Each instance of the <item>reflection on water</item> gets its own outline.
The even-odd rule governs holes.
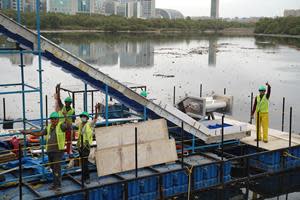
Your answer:
[[[210,37],[209,40],[209,48],[208,55],[209,53],[208,58],[208,65],[211,66],[215,67],[216,66],[217,58],[217,47],[218,37]]]

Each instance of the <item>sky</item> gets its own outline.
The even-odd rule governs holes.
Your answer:
[[[260,17],[264,16],[266,17],[283,16],[284,9],[300,9],[300,0],[220,0],[220,17],[224,18],[231,17],[229,18],[238,17]],[[211,0],[156,0],[156,8],[166,8],[179,10],[184,16],[210,16],[210,4]]]

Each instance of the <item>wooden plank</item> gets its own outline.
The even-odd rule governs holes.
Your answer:
[[[137,127],[138,135],[138,142],[139,144],[151,141],[164,139],[168,139],[168,129],[167,124],[165,119],[159,119],[157,120],[150,120],[143,122],[136,123],[132,123],[121,125],[105,127],[95,129],[96,138],[97,144],[97,150],[102,149],[121,146],[130,144],[134,144],[135,140],[135,127]]]
[[[104,149],[96,151],[96,160],[98,176],[103,176],[120,172],[135,169],[135,144],[130,144],[132,145],[128,145],[121,147],[117,147]],[[165,139],[163,140],[159,140],[148,142],[149,143],[138,144],[138,166],[139,168],[170,162],[176,161],[178,159],[176,150],[175,141],[174,139]]]

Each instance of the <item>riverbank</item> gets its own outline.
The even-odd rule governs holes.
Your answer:
[[[188,30],[190,31],[178,30],[162,29],[143,31],[124,31],[120,30],[115,32],[120,33],[126,33],[143,34],[147,33],[160,34],[217,34],[233,36],[254,36],[254,28],[228,28],[226,29],[217,31],[211,30],[200,31],[198,30]],[[66,30],[41,30],[41,33],[108,33],[112,31],[100,30],[85,30],[81,29],[75,30],[68,30],[64,29]]]

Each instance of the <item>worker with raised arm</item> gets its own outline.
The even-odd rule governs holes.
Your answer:
[[[95,107],[95,115],[93,121],[89,121],[90,115],[86,112],[81,112],[80,117],[81,121],[78,127],[78,138],[77,145],[80,155],[82,158],[82,166],[84,181],[86,184],[90,184],[90,179],[88,165],[88,157],[90,153],[90,148],[93,142],[93,133],[94,127],[97,121],[100,108],[100,103],[97,103]],[[81,139],[83,139],[83,143],[82,141]]]
[[[269,118],[269,100],[271,92],[271,87],[269,83],[267,81],[266,86],[268,87],[266,93],[266,87],[262,85],[262,86],[259,87],[259,95],[255,97],[253,108],[251,114],[251,118],[253,118],[255,112],[256,114],[256,123],[259,125],[256,125],[256,130],[258,134],[258,140],[261,141],[262,139],[263,138],[263,140],[266,144],[268,142],[268,138]],[[263,132],[263,136],[262,138],[262,134]]]
[[[65,131],[70,125],[71,124],[67,124],[66,120],[62,122],[59,119],[60,115],[56,112],[52,112],[49,118],[51,123],[42,131],[40,132],[33,132],[29,130],[21,132],[25,134],[30,134],[36,136],[40,136],[45,135],[46,146],[45,149],[47,153],[48,157],[48,161],[52,170],[53,178],[53,184],[48,188],[51,190],[60,191],[61,187],[61,162],[63,158],[65,147]],[[63,115],[66,119],[68,117],[64,111]]]
[[[56,89],[56,93],[55,97],[56,101],[56,111],[59,113],[60,121],[61,122],[65,121],[63,120],[67,120],[68,125],[69,124],[73,124],[71,123],[75,122],[76,117],[75,114],[75,110],[71,105],[73,101],[71,97],[67,97],[64,101],[65,105],[63,105],[63,104],[60,97],[60,84],[57,84]],[[69,126],[65,133],[67,145],[66,143],[66,152],[68,153],[69,157],[72,157],[72,145],[73,131],[72,126]],[[65,119],[63,116],[63,112],[66,112],[67,114],[67,118]]]

